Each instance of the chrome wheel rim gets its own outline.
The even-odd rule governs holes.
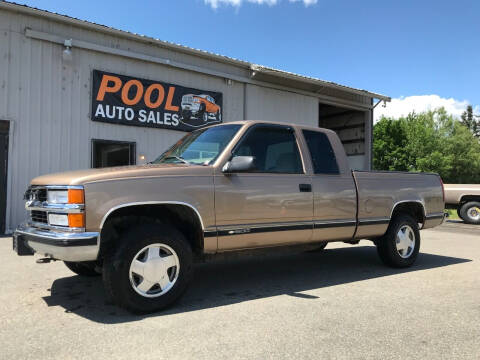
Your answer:
[[[480,220],[480,208],[475,206],[473,207],[472,207],[467,210],[467,214],[469,218],[475,221],[476,221]]]
[[[208,120],[208,113],[205,111],[203,114],[203,118],[204,122],[207,122]]]
[[[178,278],[180,267],[179,259],[175,251],[169,246],[164,244],[156,243],[147,246],[140,250],[134,257],[131,263],[129,271],[130,283],[134,290],[142,296],[152,298],[161,296],[171,290]]]
[[[414,250],[415,246],[415,234],[412,228],[408,225],[403,225],[399,230],[396,235],[396,248],[399,255],[403,258],[407,258],[411,256]]]

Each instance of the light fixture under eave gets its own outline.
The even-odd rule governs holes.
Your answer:
[[[63,50],[62,57],[65,62],[71,62],[73,58],[71,47],[72,47],[72,39],[66,39],[64,42],[65,49]]]

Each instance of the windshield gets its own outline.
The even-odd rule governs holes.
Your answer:
[[[174,145],[151,163],[157,164],[164,163],[185,163],[201,165],[207,165],[211,163],[216,159],[240,128],[242,125],[224,125],[195,131],[187,135],[181,139]]]

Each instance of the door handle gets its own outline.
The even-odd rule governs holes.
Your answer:
[[[311,184],[299,184],[299,188],[300,192],[312,192],[312,188]]]

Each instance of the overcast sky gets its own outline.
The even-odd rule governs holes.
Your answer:
[[[372,91],[391,96],[394,100],[385,108],[377,107],[376,118],[382,114],[398,116],[414,110],[418,111],[443,106],[458,116],[470,102],[480,113],[480,1],[408,0],[397,1],[373,0],[175,0],[107,0],[99,1],[29,0],[22,3],[75,17],[252,62]]]

